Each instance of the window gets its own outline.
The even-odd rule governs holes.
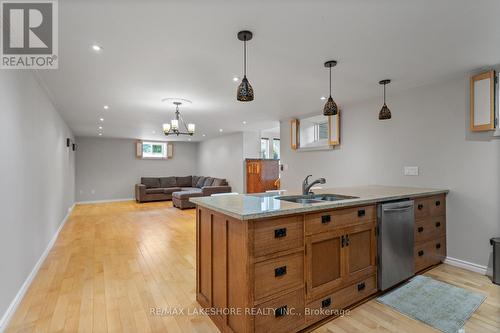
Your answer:
[[[265,159],[269,159],[270,157],[269,140],[268,138],[261,138],[261,158]]]
[[[273,141],[273,159],[280,159],[280,139],[274,138]]]
[[[171,158],[171,149],[172,151],[171,143],[163,142],[154,142],[142,141],[144,142],[139,141],[137,144],[137,151],[136,153],[138,158],[147,159],[164,159]],[[170,154],[168,153],[170,149]]]

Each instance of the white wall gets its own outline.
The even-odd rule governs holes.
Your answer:
[[[198,175],[209,176],[227,179],[234,192],[243,193],[244,189],[244,165],[243,142],[243,132],[239,132],[231,134],[224,135],[206,140],[199,144],[198,165]]]
[[[89,201],[127,199],[135,197],[134,186],[139,182],[141,177],[181,176],[197,174],[198,149],[198,143],[182,142],[174,142],[174,154],[172,159],[162,160],[144,160],[135,158],[135,140],[130,139],[97,138],[77,137],[78,148],[76,154],[76,198],[78,202]]]
[[[390,121],[378,121],[378,112],[381,106],[381,100],[374,100],[342,108],[341,147],[332,151],[293,152],[290,148],[289,127],[288,120],[281,123],[281,162],[288,165],[288,170],[281,174],[282,188],[299,190],[302,179],[309,173],[317,177],[326,177],[328,187],[370,184],[426,186],[450,189],[447,204],[447,222],[448,256],[481,265],[491,264],[491,249],[488,238],[500,235],[500,140],[491,138],[490,134],[471,134],[468,130],[468,80],[464,78],[445,83],[408,90],[396,96],[388,94],[388,105],[393,113]],[[420,166],[420,176],[414,177],[403,176],[403,166]]]
[[[7,318],[4,314],[12,303],[54,236],[74,202],[74,152],[66,146],[66,137],[73,138],[72,133],[55,109],[44,90],[38,83],[30,70],[2,70],[0,74],[0,150],[2,154],[0,165],[0,186],[2,190],[0,194],[0,260],[1,264],[0,285],[0,332]]]

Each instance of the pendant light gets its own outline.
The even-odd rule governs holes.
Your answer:
[[[333,99],[331,95],[331,90],[332,92],[331,85],[332,85],[331,72],[332,67],[336,66],[337,65],[337,61],[336,60],[332,60],[324,63],[324,66],[329,69],[330,96],[324,106],[323,113],[323,115],[328,116],[337,115],[338,113],[338,109],[337,105]]]
[[[383,91],[384,103],[379,113],[379,120],[386,120],[391,119],[391,112],[389,108],[387,107],[386,102],[386,85],[390,83],[392,81],[388,79],[386,79],[379,81],[380,86],[381,85],[383,85]]]
[[[237,90],[237,100],[243,102],[254,101],[254,93],[253,89],[248,80],[246,76],[246,42],[252,39],[253,35],[251,31],[240,31],[237,36],[239,40],[244,42],[244,76]]]

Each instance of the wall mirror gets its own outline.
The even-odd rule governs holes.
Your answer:
[[[494,129],[495,109],[495,73],[493,70],[486,72],[472,76],[470,80],[470,131],[488,131]]]
[[[334,116],[315,115],[292,120],[291,125],[291,143],[292,149],[305,150],[316,150],[331,149],[340,143],[340,113]]]

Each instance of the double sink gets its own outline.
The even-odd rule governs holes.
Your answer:
[[[291,202],[303,204],[312,204],[326,202],[336,201],[350,199],[355,199],[359,197],[334,194],[310,194],[308,195],[281,196],[274,198],[276,199]]]

